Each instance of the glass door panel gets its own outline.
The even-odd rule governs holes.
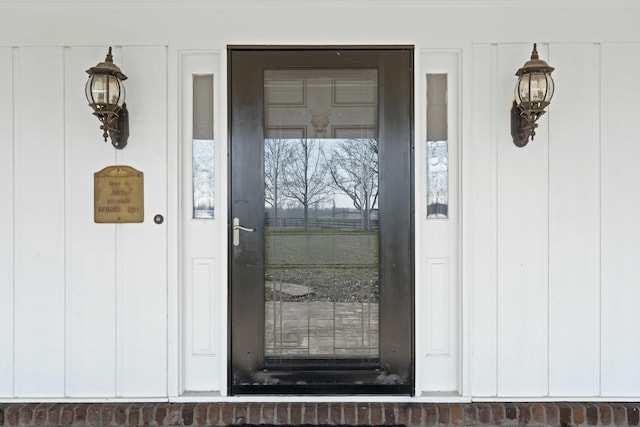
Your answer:
[[[264,151],[265,189],[265,353],[267,363],[283,363],[281,359],[360,358],[363,364],[377,362],[379,341],[378,208],[378,136],[377,69],[334,70],[267,70],[264,74],[266,135]]]

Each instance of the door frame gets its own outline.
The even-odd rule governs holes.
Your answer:
[[[228,46],[228,189],[229,311],[228,334],[228,385],[230,394],[276,393],[369,394],[414,394],[415,334],[414,294],[415,286],[414,245],[414,105],[413,46],[294,47]],[[234,190],[244,188],[263,173],[255,155],[245,153],[234,145],[234,138],[242,140],[264,140],[264,126],[246,126],[252,123],[263,123],[263,109],[250,106],[262,105],[263,70],[279,61],[291,61],[286,65],[312,69],[346,67],[377,68],[379,72],[379,96],[383,120],[379,122],[380,151],[388,166],[380,168],[380,193],[386,195],[379,200],[380,216],[393,213],[393,219],[380,229],[380,364],[375,369],[296,369],[274,371],[264,367],[264,342],[256,342],[255,336],[264,336],[257,332],[264,321],[264,308],[253,307],[247,315],[245,297],[264,302],[264,290],[259,287],[241,289],[233,283],[249,283],[252,277],[263,277],[264,251],[232,246],[232,217],[258,218],[264,214],[264,206],[249,206],[247,200],[235,199]],[[263,223],[244,224],[257,229],[255,233],[242,235],[249,248],[262,243]],[[250,167],[233,168],[233,161],[239,157]],[[246,272],[234,267],[236,256]],[[407,184],[403,191],[398,191],[398,184]],[[292,60],[294,51],[298,55]]]

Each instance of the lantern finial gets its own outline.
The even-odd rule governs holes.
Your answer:
[[[105,62],[109,62],[113,63],[112,49],[111,45],[108,50],[108,52],[105,59]]]
[[[539,58],[539,56],[537,50],[537,43],[534,43],[533,48],[533,50],[531,56],[531,60],[538,60]]]

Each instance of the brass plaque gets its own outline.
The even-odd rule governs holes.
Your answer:
[[[94,222],[99,223],[141,223],[144,219],[144,208],[143,173],[129,166],[109,166],[94,174]]]

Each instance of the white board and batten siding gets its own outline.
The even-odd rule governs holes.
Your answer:
[[[600,262],[601,285],[601,391],[603,395],[639,396],[640,368],[637,363],[640,346],[638,331],[640,324],[640,311],[637,306],[640,299],[640,270],[637,263],[640,258],[640,222],[638,218],[640,203],[638,188],[640,181],[640,169],[637,162],[640,157],[640,125],[637,119],[640,113],[640,107],[637,101],[640,96],[640,88],[632,84],[633,69],[640,66],[640,44],[603,44],[601,56],[601,136],[600,140],[601,176],[600,188],[601,242]]]
[[[637,399],[640,395],[640,369],[637,364],[640,290],[640,234],[638,184],[640,180],[640,88],[634,84],[640,64],[640,40],[631,22],[640,16],[640,7],[618,0],[614,9],[594,0],[584,10],[545,2],[550,22],[540,40],[529,40],[517,32],[517,9],[450,7],[436,1],[430,8],[407,0],[398,8],[379,2],[372,8],[347,7],[338,15],[332,5],[316,4],[313,10],[316,22],[341,22],[327,39],[325,27],[309,26],[308,10],[300,7],[270,9],[226,6],[219,10],[194,0],[190,8],[160,7],[149,12],[157,23],[141,33],[139,24],[148,12],[140,5],[125,8],[117,41],[88,30],[93,5],[78,9],[71,26],[72,1],[44,12],[36,7],[8,6],[9,0],[0,1],[0,94],[0,196],[0,400],[128,399],[159,400],[225,399],[227,339],[227,119],[225,46],[236,44],[415,44],[416,320],[416,399],[504,400],[515,399]],[[446,221],[425,220],[425,74],[448,74],[449,138],[451,142],[451,219]],[[214,77],[215,220],[193,220],[191,212],[192,79],[203,74]],[[129,145],[120,152],[102,141],[99,124],[84,99],[85,70],[103,60],[109,42],[114,44],[114,60],[125,73],[130,122]],[[511,142],[509,113],[518,68],[528,59],[535,41],[541,57],[555,67],[556,94],[532,141],[523,149]],[[93,173],[113,164],[129,165],[144,173],[145,219],[142,224],[94,224],[93,219]],[[389,25],[352,26],[347,14],[356,13],[369,23],[388,23],[390,12],[402,17]],[[48,21],[46,12],[62,25],[55,34],[35,26]],[[571,32],[565,24],[578,13],[584,25]],[[278,22],[284,10],[293,27],[262,22]],[[31,15],[33,25],[6,17]],[[152,222],[156,213],[165,216],[163,225]]]
[[[0,108],[5,119],[0,129],[2,145],[0,190],[6,199],[2,209],[0,299],[2,352],[0,358],[0,398],[37,399],[73,397],[102,398],[122,396],[152,398],[166,395],[167,322],[166,279],[166,239],[164,225],[156,225],[151,219],[155,213],[166,214],[166,66],[160,66],[151,77],[146,76],[147,63],[166,64],[166,47],[124,48],[113,51],[129,77],[153,79],[153,86],[145,86],[129,95],[128,101],[132,106],[130,144],[125,151],[116,152],[110,143],[103,143],[98,120],[93,117],[84,96],[85,70],[103,59],[107,46],[95,47],[34,47],[0,48],[0,79],[3,85],[15,84],[1,89],[13,97],[3,97]],[[128,164],[145,173],[145,222],[141,224],[94,224],[93,219],[93,173],[113,164]],[[47,70],[45,83],[41,70]],[[154,126],[159,116],[161,125]]]
[[[639,206],[636,188],[640,178],[636,163],[638,153],[637,88],[627,83],[638,64],[635,53],[640,47],[636,44],[554,43],[539,45],[540,56],[555,67],[556,94],[547,114],[542,118],[534,141],[520,150],[510,142],[508,108],[513,88],[506,81],[516,82],[512,74],[523,62],[523,55],[530,45],[475,44],[473,53],[477,68],[473,81],[473,112],[469,189],[469,278],[471,293],[471,395],[480,398],[566,397],[571,398],[607,397],[632,398],[639,395],[638,382],[640,371],[633,361],[640,347],[640,340],[635,338],[640,316],[633,307],[640,295],[637,284],[640,274],[634,266],[640,254],[640,232],[635,212]]]

